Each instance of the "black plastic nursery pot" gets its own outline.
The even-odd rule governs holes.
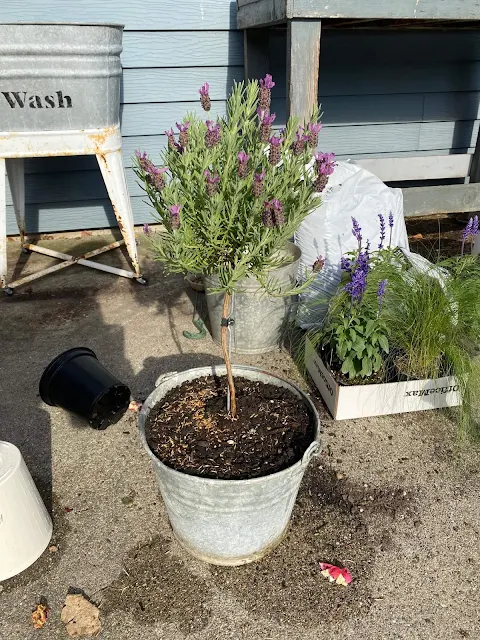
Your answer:
[[[45,403],[51,406],[57,406],[86,419],[93,428],[101,430],[118,421],[128,408],[131,394],[130,389],[106,369],[98,360],[95,353],[90,349],[83,347],[77,347],[66,351],[57,356],[47,367],[42,375],[39,386],[40,396]]]

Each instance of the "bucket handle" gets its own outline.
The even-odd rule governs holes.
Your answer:
[[[317,441],[313,441],[310,445],[305,452],[302,458],[302,466],[307,467],[313,457],[318,455],[321,451],[321,444]]]

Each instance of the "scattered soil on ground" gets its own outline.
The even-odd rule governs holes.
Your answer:
[[[317,462],[312,465],[303,483],[286,540],[260,562],[232,569],[220,567],[211,568],[216,584],[240,601],[245,608],[256,616],[288,625],[299,625],[303,628],[317,626],[320,619],[324,625],[337,624],[344,619],[365,615],[375,597],[381,597],[382,585],[373,585],[369,579],[372,572],[376,554],[393,549],[394,519],[412,517],[414,510],[411,494],[398,487],[376,487],[354,483]],[[347,587],[332,584],[320,574],[320,561],[347,568],[353,576],[353,582]]]
[[[316,626],[320,619],[326,628],[344,620],[366,615],[373,601],[382,597],[382,584],[373,584],[371,578],[376,556],[381,553],[393,553],[396,521],[415,519],[416,507],[411,493],[400,487],[376,487],[352,481],[318,461],[311,465],[302,485],[287,536],[280,545],[261,561],[240,567],[224,567],[210,566],[211,580],[204,580],[190,571],[192,560],[189,555],[175,556],[168,540],[159,536],[129,552],[123,561],[124,569],[115,582],[104,590],[100,608],[108,615],[121,610],[141,621],[152,624],[160,622],[172,623],[185,633],[197,632],[207,626],[211,616],[210,607],[214,598],[223,593],[238,602],[254,617],[291,627],[301,625],[303,629]],[[348,588],[331,583],[321,574],[320,561],[348,568],[354,578]]]
[[[243,479],[264,476],[289,467],[300,459],[314,438],[314,427],[313,422],[302,400],[284,388],[236,377],[235,383],[237,395],[237,417],[233,420],[226,411],[226,379],[209,376],[185,383],[169,392],[162,403],[151,410],[146,426],[146,435],[148,444],[157,457],[170,467],[197,476],[226,479]]]
[[[210,593],[207,583],[187,570],[188,564],[181,559],[170,554],[170,542],[166,539],[158,535],[148,543],[139,546],[130,551],[123,561],[124,569],[115,582],[104,590],[100,608],[107,614],[119,609],[136,618],[140,623],[156,624],[160,622],[173,624],[186,634],[201,630],[207,626],[211,615],[207,603]]]

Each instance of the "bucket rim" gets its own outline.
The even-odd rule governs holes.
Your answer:
[[[98,359],[95,353],[87,347],[73,347],[61,353],[57,356],[48,364],[41,377],[39,384],[39,391],[41,399],[47,404],[51,406],[55,406],[51,400],[48,391],[49,385],[53,377],[64,364],[75,357],[82,355],[88,355],[92,356],[96,359]]]
[[[257,484],[271,478],[275,479],[287,474],[293,470],[302,466],[305,455],[315,442],[321,451],[320,430],[320,417],[314,404],[304,391],[291,381],[259,367],[244,365],[231,365],[235,376],[235,371],[241,374],[242,371],[255,371],[285,383],[299,394],[302,400],[311,413],[314,423],[315,437],[305,450],[302,458],[288,467],[277,472],[253,478],[239,479],[206,478],[174,469],[164,464],[151,450],[145,437],[145,420],[153,405],[146,410],[145,406],[153,394],[172,377],[184,374],[198,372],[199,376],[195,376],[191,379],[205,375],[222,375],[221,371],[227,368],[222,364],[215,364],[185,370],[181,372],[172,372],[172,376],[166,376],[160,383],[149,395],[145,401],[139,414],[139,429],[141,441],[154,464],[159,465],[173,475],[184,478],[189,477],[209,484],[228,483],[238,486]]]
[[[0,26],[8,26],[23,25],[34,26],[38,25],[43,26],[53,25],[60,26],[88,26],[109,27],[120,28],[124,29],[125,25],[120,23],[102,22],[87,22],[65,21],[11,21],[13,22],[5,21],[0,21]]]

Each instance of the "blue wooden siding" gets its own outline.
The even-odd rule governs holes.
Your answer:
[[[451,32],[349,32],[325,30],[322,37],[319,97],[324,113],[320,147],[345,158],[473,152],[480,122],[480,36],[473,31]],[[135,149],[145,150],[156,160],[165,143],[164,131],[188,112],[198,108],[198,87],[207,79],[211,85],[212,114],[224,114],[226,96],[233,82],[243,77],[243,41],[241,33],[234,30],[235,5],[228,0],[121,0],[97,2],[93,0],[67,4],[60,0],[35,0],[29,3],[29,20],[115,21],[125,22],[121,122],[124,139],[123,155],[135,219],[138,224],[152,217],[130,165]],[[105,227],[116,224],[94,157],[38,159],[26,161],[27,228],[31,231],[54,231]],[[285,118],[285,36],[280,32],[270,38],[272,69],[277,83],[273,95],[273,107],[278,115],[276,124],[280,127]],[[1,20],[22,20],[23,12],[15,0],[2,0]],[[8,232],[16,233],[10,195],[8,191]]]

